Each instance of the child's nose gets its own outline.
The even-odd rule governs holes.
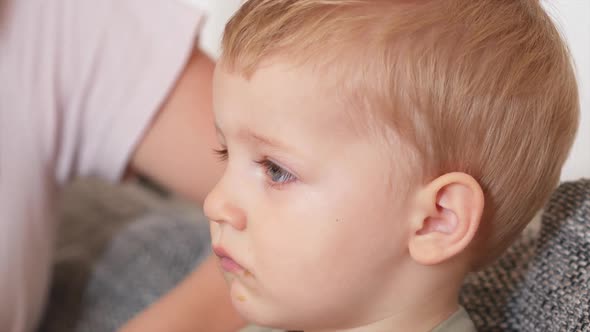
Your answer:
[[[246,217],[244,212],[228,194],[228,192],[224,187],[223,178],[207,196],[204,203],[204,213],[210,221],[218,223],[226,223],[240,231],[244,230],[246,227]]]

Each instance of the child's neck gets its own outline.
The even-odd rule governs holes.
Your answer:
[[[405,332],[409,331],[422,332],[427,332],[432,330],[442,323],[454,314],[459,308],[457,301],[447,301],[449,303],[444,303],[445,301],[439,301],[442,303],[431,303],[438,301],[433,298],[426,311],[424,306],[419,310],[402,312],[394,314],[383,319],[361,326],[348,329],[308,330],[303,332],[399,332]]]

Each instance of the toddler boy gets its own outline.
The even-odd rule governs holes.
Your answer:
[[[248,0],[227,25],[223,41],[223,54],[214,77],[214,110],[221,148],[219,154],[228,161],[224,175],[206,200],[205,211],[211,221],[212,242],[231,288],[234,306],[244,317],[260,325],[309,331],[474,331],[474,326],[456,299],[465,275],[497,258],[541,208],[556,185],[576,131],[579,110],[577,88],[568,52],[559,34],[537,0],[481,0],[403,1],[354,0]]]

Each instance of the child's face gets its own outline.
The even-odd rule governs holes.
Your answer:
[[[209,195],[205,203],[205,212],[210,219],[213,246],[219,256],[229,255],[232,259],[222,258],[220,262],[230,286],[234,305],[247,319],[260,324],[288,328],[328,327],[335,322],[355,324],[379,318],[380,313],[374,308],[395,290],[396,272],[406,261],[408,230],[405,222],[411,203],[395,194],[399,192],[393,168],[396,163],[403,162],[403,158],[389,155],[390,150],[363,126],[355,123],[357,115],[340,100],[336,89],[320,82],[328,79],[304,70],[274,64],[259,69],[249,81],[217,67],[214,84],[214,108],[220,143],[228,150],[227,166],[223,177]]]

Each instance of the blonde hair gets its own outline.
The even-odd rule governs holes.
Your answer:
[[[411,145],[424,169],[419,179],[424,183],[448,172],[464,172],[474,177],[484,190],[486,204],[474,251],[479,253],[475,265],[480,266],[498,256],[516,237],[544,204],[559,180],[561,169],[574,139],[579,115],[578,92],[568,50],[556,28],[537,0],[476,0],[406,1],[354,0],[248,0],[227,24],[223,39],[222,66],[247,76],[253,74],[261,62],[278,58],[298,64],[309,64],[329,70],[340,71],[347,90],[360,106],[378,110],[400,137]]]

